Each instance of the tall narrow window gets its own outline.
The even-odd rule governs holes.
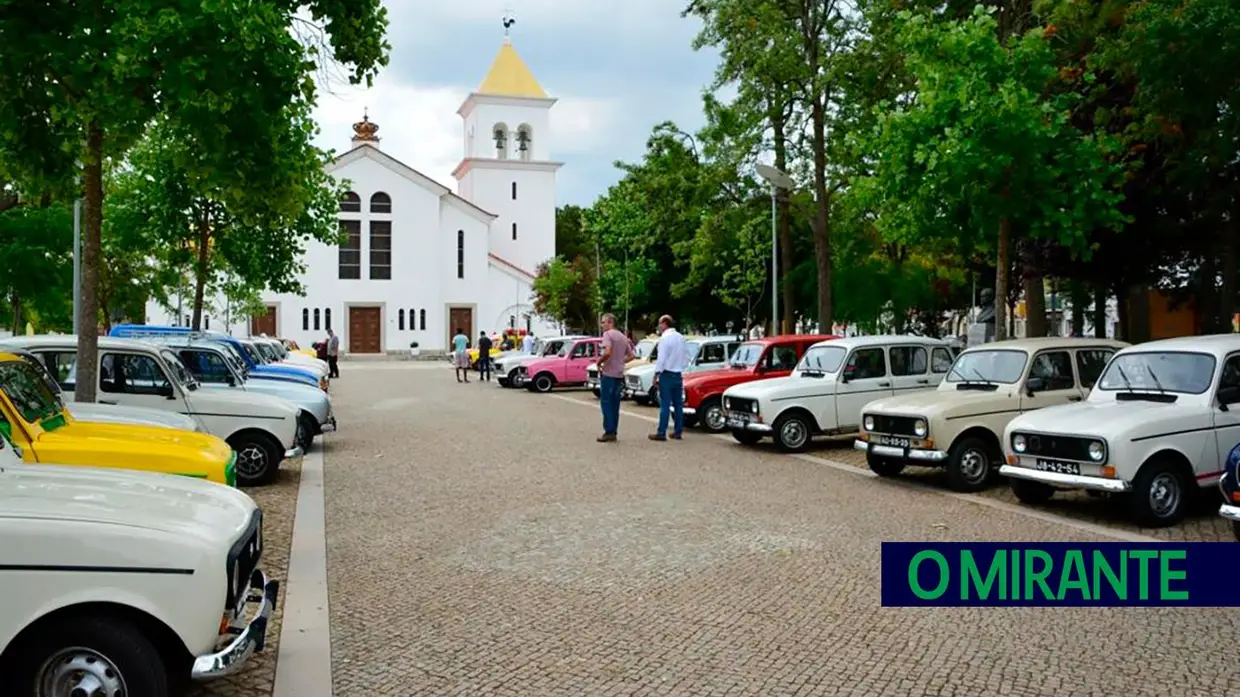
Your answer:
[[[204,317],[204,330],[210,330],[210,321],[209,317]]]
[[[512,226],[512,240],[517,240],[517,234],[518,236],[517,227],[517,223],[513,221]]]
[[[332,329],[332,313],[330,307],[324,310],[325,319],[324,324],[325,329]]]
[[[303,308],[302,317],[303,330],[307,332],[310,328],[309,311],[308,308]]]
[[[514,180],[511,185],[511,194],[512,200],[517,200],[517,184]]]
[[[387,221],[373,221],[369,221],[370,260],[369,278],[373,280],[391,280],[391,223]]]
[[[313,310],[314,320],[314,330],[319,331],[321,327],[320,322],[320,309],[316,308]]]
[[[419,312],[419,318],[420,330],[425,331],[426,329],[426,310],[422,308]]]
[[[373,194],[370,200],[370,212],[388,214],[392,212],[392,203],[389,195],[383,192],[378,192]]]
[[[361,278],[361,266],[360,262],[361,246],[361,222],[356,220],[340,221],[345,237],[339,248],[338,259],[338,277],[341,279],[356,280]]]
[[[398,329],[403,332],[405,328],[405,310],[401,308],[398,312]]]
[[[361,211],[361,198],[354,192],[350,191],[345,193],[340,202],[339,209],[340,212],[348,212],[355,213]]]
[[[409,322],[409,329],[412,331],[417,329],[416,322],[416,309],[411,308],[408,310]]]
[[[465,235],[463,230],[458,230],[457,261],[457,271],[458,279],[463,279],[465,276]]]

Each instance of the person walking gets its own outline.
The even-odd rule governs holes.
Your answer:
[[[658,354],[655,366],[654,389],[658,390],[660,411],[657,432],[649,435],[650,439],[656,441],[666,441],[669,416],[672,416],[673,426],[672,438],[678,440],[682,439],[683,431],[683,372],[688,366],[690,358],[685,338],[675,329],[673,317],[664,314],[659,320],[658,330],[660,337],[658,343]]]
[[[533,333],[529,331],[522,340],[521,347],[522,345],[522,352],[526,354],[534,354],[535,339]]]
[[[456,333],[452,340],[453,350],[453,357],[457,381],[462,383],[462,374],[464,377],[463,382],[468,383],[469,361],[468,349],[469,341],[461,328],[457,328]]]
[[[327,361],[329,365],[329,378],[335,379],[339,377],[338,361],[339,357],[339,338],[330,327],[327,329],[328,337],[326,344],[326,349]]]
[[[626,336],[615,328],[615,316],[609,313],[603,315],[600,322],[602,333],[601,353],[596,363],[600,373],[600,400],[603,423],[603,434],[598,437],[598,442],[613,442],[617,440],[617,435],[623,384],[624,364],[633,358],[632,348]]]
[[[493,345],[492,339],[483,331],[480,335],[478,342],[478,348],[479,350],[478,359],[479,381],[490,381],[490,351]]]

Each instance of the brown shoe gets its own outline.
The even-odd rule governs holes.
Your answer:
[[[654,433],[648,435],[649,440],[656,441],[665,441],[667,440],[666,436]]]
[[[616,434],[612,433],[604,433],[597,438],[597,442],[603,443],[606,442],[615,442],[617,438]]]
[[[669,438],[676,440],[682,440],[682,434],[672,434]]]

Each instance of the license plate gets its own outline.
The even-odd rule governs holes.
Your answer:
[[[890,436],[880,436],[882,435],[872,437],[873,442],[882,445],[904,448],[910,447],[910,439]]]
[[[1080,465],[1076,463],[1039,458],[1035,462],[1035,470],[1065,474],[1076,475],[1080,475]]]
[[[750,417],[738,412],[728,412],[726,416],[726,424],[730,427],[746,427],[750,421]]]

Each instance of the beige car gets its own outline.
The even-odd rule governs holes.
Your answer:
[[[1108,339],[1045,337],[989,343],[961,352],[937,389],[884,398],[868,403],[862,410],[862,428],[854,447],[867,453],[868,466],[879,476],[895,476],[908,466],[946,467],[951,488],[958,491],[979,491],[993,482],[1003,461],[1002,435],[1009,422],[1020,414],[1045,407],[1078,402],[1085,398],[1113,354],[1128,344]]]

